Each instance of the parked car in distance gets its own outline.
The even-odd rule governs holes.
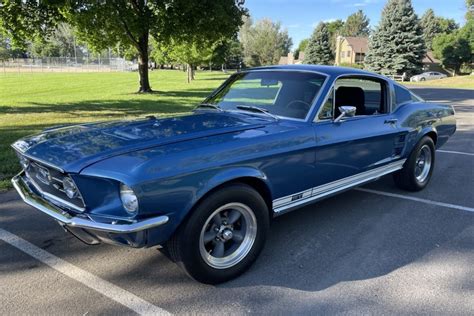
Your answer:
[[[406,190],[417,191],[426,187],[431,178],[435,161],[435,150],[443,145],[456,130],[454,111],[450,105],[427,103],[404,87],[385,77],[357,69],[308,65],[293,65],[256,68],[233,74],[189,115],[166,118],[147,117],[130,121],[105,122],[53,128],[19,140],[12,145],[24,170],[12,179],[15,188],[25,202],[53,218],[65,229],[89,245],[104,242],[133,247],[163,246],[163,252],[180,265],[192,278],[205,283],[220,283],[238,276],[250,267],[263,248],[272,218],[391,173],[397,185]]]
[[[417,82],[431,80],[446,78],[448,76],[439,72],[424,72],[424,73],[413,76],[410,79],[411,82]]]

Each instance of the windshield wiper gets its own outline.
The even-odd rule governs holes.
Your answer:
[[[242,105],[237,105],[236,108],[239,109],[252,112],[256,112],[264,114],[269,116],[276,120],[279,120],[279,117],[271,113],[266,109],[254,106]]]
[[[208,103],[202,103],[198,105],[197,108],[210,108],[220,111],[225,111],[217,105],[216,104]]]

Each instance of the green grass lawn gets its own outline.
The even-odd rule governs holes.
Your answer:
[[[195,81],[190,84],[185,83],[186,73],[179,71],[162,70],[150,72],[151,86],[157,93],[144,95],[134,93],[138,88],[138,73],[44,73],[0,74],[0,190],[11,189],[10,178],[20,170],[17,160],[10,144],[23,136],[39,132],[46,127],[57,125],[66,124],[140,117],[150,114],[158,116],[166,116],[188,112],[201,101],[228,76],[219,72],[197,72]]]
[[[474,75],[467,75],[463,76],[450,77],[446,78],[437,80],[432,80],[421,82],[404,82],[408,87],[413,86],[439,87],[442,88],[453,88],[470,89],[474,89]]]

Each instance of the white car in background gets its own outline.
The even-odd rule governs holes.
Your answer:
[[[424,72],[426,73],[419,74],[412,77],[410,79],[411,82],[417,82],[429,80],[440,79],[445,78],[448,76],[439,72]]]

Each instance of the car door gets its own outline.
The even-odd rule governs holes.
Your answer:
[[[390,112],[390,87],[386,81],[377,77],[363,76],[353,76],[337,80],[321,108],[314,123],[315,143],[315,168],[316,172],[315,187],[338,180],[365,173],[371,170],[378,169],[382,171],[395,164],[399,158],[404,145],[404,133],[398,126],[396,118]],[[357,108],[355,116],[341,119],[338,123],[333,120],[340,115],[337,108],[343,105],[353,106]]]

